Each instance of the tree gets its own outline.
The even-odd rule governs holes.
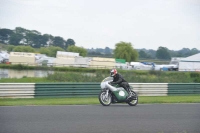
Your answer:
[[[68,52],[75,52],[81,54],[79,55],[85,57],[87,54],[87,50],[82,47],[75,46],[71,45],[73,46],[69,46],[67,49]]]
[[[9,41],[9,44],[16,45],[20,45],[20,41],[24,38],[23,37],[21,34],[15,33],[17,34],[12,34]]]
[[[21,27],[16,27],[15,29],[15,33],[19,34],[26,35],[26,33],[29,31]]]
[[[39,52],[42,54],[46,54],[48,56],[52,57],[56,57],[57,51],[63,51],[65,50],[59,47],[51,46],[49,47],[44,47],[40,48]]]
[[[17,46],[15,47],[14,47],[13,51],[16,52],[35,52],[35,49],[30,46]]]
[[[8,45],[7,51],[10,52],[12,52],[14,50],[15,46],[13,45]]]
[[[31,33],[39,35],[41,35],[41,33],[35,30],[31,30]]]
[[[55,46],[63,48],[65,47],[65,42],[63,38],[58,36],[56,36],[55,38],[54,36],[53,45],[54,46]]]
[[[191,49],[191,50],[190,54],[193,55],[199,53],[198,49],[195,48]]]
[[[39,39],[37,34],[31,33],[27,33],[26,36],[27,44],[35,48],[40,48]]]
[[[165,60],[171,59],[171,57],[169,51],[166,47],[162,47],[160,46],[156,52],[156,57],[159,59],[167,59]]]
[[[46,46],[52,46],[53,44],[54,37],[52,35],[48,34],[44,34],[43,36],[43,40],[46,40]],[[45,46],[45,45],[44,44],[44,46]]]
[[[101,48],[97,48],[96,51],[96,52],[100,53],[104,53],[105,49]]]
[[[140,50],[139,53],[139,57],[142,58],[148,58],[148,56],[146,52],[142,50]]]
[[[39,50],[40,54],[44,54],[48,56],[51,56],[51,52],[49,48],[47,47],[41,47]],[[55,56],[54,55],[54,57],[55,57]]]
[[[169,53],[171,57],[177,57],[178,52],[177,52],[173,50],[169,50]]]
[[[9,29],[0,29],[0,42],[2,43],[6,43],[6,45],[9,41],[9,37],[13,34],[13,31]]]
[[[109,47],[105,47],[105,54],[111,54],[111,52],[109,51],[111,51]]]
[[[149,58],[156,58],[156,51],[151,49],[150,49],[146,52],[149,56]]]
[[[75,45],[75,41],[73,39],[68,39],[65,43],[66,50],[68,47],[69,46]]]
[[[89,54],[87,55],[94,56],[101,56],[102,54],[98,52],[92,51],[87,53]]]
[[[141,58],[152,59],[153,57],[152,58],[152,53],[151,53],[147,50],[139,50],[139,58]]]
[[[128,62],[135,61],[138,59],[138,52],[133,48],[131,43],[124,42],[120,42],[116,44],[115,47],[114,52],[114,56],[115,58],[124,59]]]
[[[26,35],[26,39],[30,41],[26,43],[30,44],[29,45],[35,48],[40,48],[42,46],[46,46],[47,44],[48,38],[45,36],[39,35],[41,34],[31,33],[27,33]]]
[[[55,37],[49,34],[46,34],[42,35],[39,31],[35,30],[29,30],[21,27],[17,27],[13,30],[5,29],[0,29],[0,43],[6,44],[17,45],[28,45],[35,48],[39,48],[45,46],[56,46],[60,47],[64,49],[67,49],[68,46],[75,45],[75,41],[72,39],[65,40],[61,37],[57,36]]]
[[[186,57],[192,55],[190,53],[190,49],[188,48],[181,48],[183,49],[179,50],[177,56],[180,57]]]

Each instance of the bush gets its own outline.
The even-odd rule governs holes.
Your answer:
[[[200,83],[200,73],[196,72],[192,72],[191,74],[190,72],[190,77],[192,78],[195,83]]]

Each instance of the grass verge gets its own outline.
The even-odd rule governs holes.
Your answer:
[[[34,98],[26,99],[22,98],[22,99],[1,98],[0,101],[0,106],[17,106],[36,105],[87,105],[100,104],[98,100],[98,97],[92,97],[88,98]],[[139,104],[151,104],[170,103],[200,103],[200,95],[195,95],[191,96],[152,96],[139,96]]]

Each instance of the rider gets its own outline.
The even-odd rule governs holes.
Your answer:
[[[112,69],[110,72],[110,76],[113,77],[113,82],[112,80],[111,85],[112,83],[117,84],[119,84],[119,86],[123,87],[128,93],[129,94],[127,98],[127,99],[131,97],[132,96],[129,84],[128,83],[120,74],[118,74],[116,69]]]

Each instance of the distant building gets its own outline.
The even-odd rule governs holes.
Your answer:
[[[179,71],[200,71],[200,53],[193,55],[186,58],[182,58],[179,62]]]
[[[57,51],[56,59],[54,61],[54,66],[66,66],[81,67],[88,67],[89,59],[90,58],[79,56],[79,53],[71,52],[69,52]]]
[[[35,56],[35,54],[33,53],[19,52],[11,52],[9,58],[9,62],[11,62],[11,64],[22,64],[35,65],[36,62],[34,61],[36,61]]]
[[[79,53],[71,52],[57,51],[56,58],[62,58],[75,57],[79,57]]]
[[[89,67],[92,68],[98,68],[105,69],[103,68],[107,69],[110,69],[115,68],[116,63],[114,58],[104,58],[98,57],[95,57],[91,58],[91,60],[89,64]]]
[[[129,67],[129,63],[128,65],[125,59],[115,59],[116,65],[115,63],[116,67],[116,68],[125,69],[132,69]]]

